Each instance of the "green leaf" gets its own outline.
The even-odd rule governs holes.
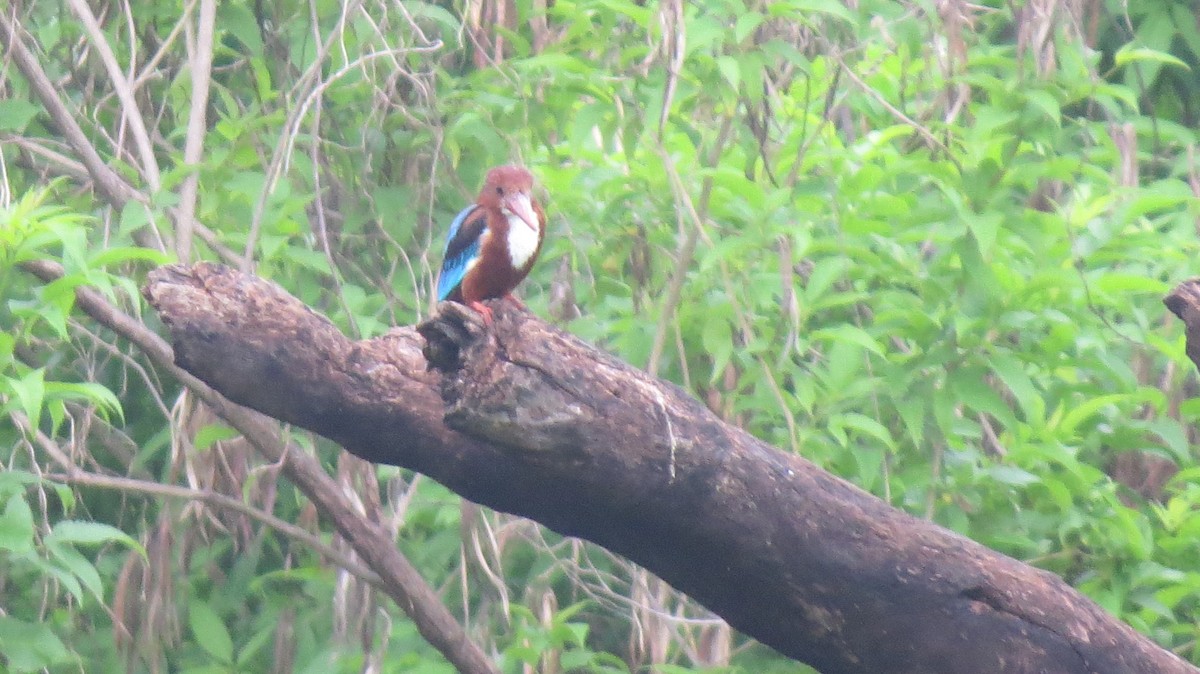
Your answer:
[[[129,200],[122,208],[120,213],[118,233],[124,237],[130,237],[137,231],[149,224],[149,208],[146,204],[136,200]]]
[[[34,536],[35,532],[33,514],[23,494],[14,494],[7,502],[3,513],[0,517],[0,550],[6,550],[16,553],[32,553],[34,549]]]
[[[118,418],[123,420],[123,412],[118,398],[106,387],[96,382],[83,382],[79,383],[65,382],[47,382],[45,394],[47,398],[61,400],[84,400],[97,406],[106,419],[108,414],[115,413]]]
[[[109,265],[137,261],[147,261],[156,265],[164,265],[173,261],[174,257],[152,248],[128,246],[130,247],[113,247],[103,249],[89,260],[91,266],[95,268],[103,268]]]
[[[45,624],[37,624],[26,622],[10,616],[0,616],[0,654],[6,662],[8,671],[16,673],[33,672],[57,665],[65,664],[73,660],[71,653],[55,633]]]
[[[219,423],[212,423],[204,426],[198,430],[193,442],[197,450],[206,451],[214,444],[221,441],[231,439],[239,436],[240,434],[237,430],[227,425]]]
[[[1196,197],[1191,191],[1191,187],[1184,181],[1177,179],[1161,179],[1133,192],[1134,197],[1122,212],[1125,219],[1132,220],[1145,215],[1150,215],[1173,211],[1187,204],[1196,202]]]
[[[38,368],[17,379],[8,380],[9,387],[16,396],[21,410],[27,418],[31,426],[36,429],[41,419],[45,392],[44,369]]]
[[[1169,285],[1155,278],[1148,278],[1141,274],[1136,274],[1116,272],[1108,272],[1101,275],[1097,282],[1096,287],[1099,291],[1110,294],[1139,293],[1153,294],[1159,296],[1165,295],[1169,289]]]
[[[263,43],[257,19],[246,4],[239,2],[223,2],[218,4],[218,18],[217,25],[218,29],[226,30],[238,39],[250,54],[260,57],[263,53]],[[243,50],[236,50],[242,56]]]
[[[71,595],[81,602],[86,598],[82,584],[77,576],[66,569],[60,564],[52,563],[40,556],[32,560],[33,567],[49,578],[56,581],[66,589]]]
[[[1194,460],[1190,451],[1190,444],[1188,440],[1185,427],[1173,419],[1167,418],[1162,418],[1148,422],[1148,428],[1158,435],[1166,449],[1179,465],[1190,465]]]
[[[766,17],[758,12],[749,11],[740,15],[737,20],[734,27],[734,40],[739,43],[744,42],[758,27],[762,25]]]
[[[109,543],[118,543],[136,551],[144,557],[147,552],[138,542],[120,529],[103,523],[73,520],[62,520],[55,524],[47,538],[47,542],[86,545],[99,545]]]
[[[266,646],[273,643],[276,637],[276,625],[267,623],[247,640],[237,654],[237,665],[243,669],[248,669],[253,664],[253,660],[263,651]]]
[[[224,623],[216,613],[204,602],[194,599],[189,602],[188,612],[190,628],[198,644],[215,659],[226,664],[233,664],[233,643],[229,633]]]
[[[717,381],[722,375],[732,356],[734,346],[732,334],[732,327],[728,321],[719,316],[711,316],[704,322],[701,340],[704,349],[712,360],[713,364],[710,383]]]
[[[826,352],[825,374],[823,383],[826,388],[827,395],[836,398],[844,393],[860,375],[862,369],[866,364],[863,347],[855,341],[851,340],[840,339],[832,341]]]
[[[1046,91],[1034,89],[1026,92],[1026,98],[1029,104],[1040,112],[1053,123],[1056,127],[1061,126],[1061,109],[1058,101],[1053,95]]]
[[[991,479],[1001,483],[1017,487],[1023,487],[1039,482],[1039,477],[1027,471],[1017,467],[1009,465],[994,465],[987,468],[987,473]]]
[[[0,131],[19,133],[23,132],[29,124],[40,112],[41,108],[27,101],[18,99],[0,100]]]
[[[1066,413],[1059,426],[1062,437],[1070,437],[1076,433],[1079,425],[1102,410],[1107,407],[1119,405],[1130,400],[1131,396],[1125,393],[1119,393],[1100,396],[1084,401]]]
[[[842,3],[834,2],[824,2],[820,0],[787,0],[782,2],[774,2],[767,4],[771,12],[777,15],[784,13],[791,16],[810,17],[818,15],[826,15],[852,25],[857,25],[858,17]]]
[[[816,262],[805,284],[804,295],[809,303],[813,303],[824,295],[835,282],[845,277],[849,264],[848,260],[841,258],[826,258]]]
[[[875,439],[890,449],[894,449],[895,443],[888,429],[876,420],[859,413],[851,412],[836,416],[837,422],[844,428],[857,431],[862,434]]]
[[[994,417],[1006,428],[1010,428],[1016,425],[1016,419],[1008,405],[992,387],[986,381],[983,371],[975,368],[964,368],[951,373],[950,382],[953,390],[960,402],[969,409],[989,414]]]
[[[430,20],[421,22],[427,25],[430,21],[441,28],[443,35],[448,36],[452,35],[460,29],[461,23],[456,17],[444,8],[432,3],[416,1],[411,1],[406,5],[406,9],[414,18]]]
[[[47,540],[46,547],[50,557],[61,569],[70,574],[99,601],[103,601],[103,583],[96,567],[85,557],[74,548],[68,545],[55,544]],[[82,603],[84,599],[83,593],[76,591],[76,600]]]
[[[13,358],[16,344],[16,336],[7,332],[0,332],[0,367],[7,369]]]
[[[1118,50],[1114,57],[1114,64],[1118,67],[1122,67],[1131,63],[1148,62],[1174,66],[1190,71],[1190,67],[1182,60],[1168,53],[1145,47],[1134,47],[1129,43]]]
[[[1002,222],[1002,217],[1001,213],[991,212],[977,215],[968,219],[968,225],[977,242],[980,255],[987,259],[994,244]]]
[[[16,469],[8,469],[0,471],[0,498],[22,494],[27,486],[41,483],[42,479],[38,476],[27,471]]]
[[[722,56],[717,58],[717,67],[722,76],[734,91],[738,90],[741,81],[740,70],[737,60],[729,56]]]
[[[929,402],[926,398],[914,396],[904,396],[892,400],[914,445],[919,446],[924,442],[925,434],[925,418]]]
[[[872,336],[864,330],[854,325],[845,324],[815,331],[811,334],[810,338],[815,341],[828,341],[834,343],[847,343],[859,346],[879,356],[885,355],[882,345]]]
[[[1027,423],[1038,424],[1045,419],[1045,403],[1037,391],[1032,380],[1023,366],[1011,353],[994,353],[989,356],[989,365],[994,373],[1007,388],[1020,407]]]
[[[230,668],[223,665],[202,665],[195,667],[191,667],[181,670],[180,674],[230,674]],[[324,669],[319,669],[319,671],[326,672],[330,671],[330,666],[327,664]],[[311,663],[315,665],[317,663]]]

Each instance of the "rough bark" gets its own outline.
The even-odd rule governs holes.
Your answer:
[[[1163,300],[1168,309],[1184,322],[1186,329],[1186,353],[1196,366],[1200,369],[1200,278],[1193,278],[1181,283]]]
[[[400,327],[377,339],[354,342],[273,284],[212,265],[164,268],[152,273],[145,291],[172,333],[176,362],[233,400],[330,438],[361,458],[419,470],[474,502],[532,518],[563,534],[584,537],[638,562],[760,641],[823,672],[1197,672],[1193,668],[1114,618],[1059,579],[900,511],[799,457],[777,450],[720,421],[679,388],[656,380],[502,302],[492,304],[496,325],[486,330],[470,310],[444,303],[432,320],[415,329]]]

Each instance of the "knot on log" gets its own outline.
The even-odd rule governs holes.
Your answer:
[[[547,349],[576,341],[502,299],[487,302],[493,313],[494,323],[488,327],[474,310],[454,302],[442,302],[431,317],[415,328],[427,340],[423,351],[430,368],[442,373],[440,390],[445,407],[444,422],[452,429],[508,448],[529,451],[577,451],[582,444],[579,430],[590,409],[580,392],[563,382],[562,371],[585,366]]]
[[[453,302],[443,302],[438,307],[432,317],[416,326],[417,331],[425,340],[423,354],[431,368],[450,376],[462,368],[464,352],[472,346],[479,350],[487,343],[485,339],[488,329],[478,313],[461,304]],[[491,300],[489,304],[496,305],[493,313],[503,318],[508,317],[508,312],[504,311],[501,303]]]

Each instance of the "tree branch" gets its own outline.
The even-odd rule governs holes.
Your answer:
[[[66,0],[82,25],[86,34],[101,60],[120,102],[140,158],[140,172],[153,191],[157,191],[161,184],[161,176],[157,161],[145,122],[132,90],[98,21],[85,0]]]
[[[462,672],[473,674],[498,674],[498,670],[489,657],[467,637],[465,632],[408,560],[398,551],[393,540],[381,526],[360,516],[346,496],[314,458],[299,448],[282,442],[271,422],[251,410],[235,405],[194,376],[174,365],[171,347],[137,320],[114,307],[100,294],[90,288],[76,289],[76,305],[94,319],[132,342],[158,366],[170,372],[251,443],[268,461],[281,464],[284,474],[326,515],[364,561],[382,580],[387,593],[413,621],[421,635]],[[22,263],[22,268],[46,282],[62,277],[63,269],[56,264],[45,260]],[[166,267],[156,271],[156,278],[166,281],[175,267]],[[267,380],[259,380],[256,385],[262,387]],[[238,363],[226,363],[235,369]]]
[[[18,69],[29,82],[32,90],[60,132],[75,152],[99,187],[99,192],[114,208],[121,209],[127,201],[136,198],[137,192],[115,172],[107,166],[58,95],[57,91],[36,58],[25,45],[19,26],[8,13],[16,10],[11,8],[0,12],[0,40],[6,47]]]
[[[75,116],[63,102],[54,86],[36,58],[24,44],[20,24],[4,11],[0,11],[0,43],[6,47],[18,69],[30,84],[31,89],[59,131],[85,168],[99,195],[114,209],[121,210],[132,200],[147,205],[149,198],[140,192],[107,164],[76,121]],[[211,229],[192,219],[194,232],[215,252],[228,262],[238,262],[237,254],[226,247]],[[139,230],[133,235],[140,245],[159,250],[167,250],[162,237],[152,222],[149,231],[152,237]],[[75,178],[80,179],[74,166],[64,165],[56,153],[40,152],[43,157],[50,160]],[[35,144],[25,141],[23,145],[30,151],[34,151]]]
[[[200,502],[214,508],[219,508],[245,515],[307,546],[313,551],[336,564],[381,592],[387,592],[386,586],[378,575],[357,560],[323,541],[317,536],[303,528],[250,505],[221,493],[209,490],[199,490],[156,482],[92,473],[72,467],[64,473],[47,473],[42,475],[45,479],[73,486],[85,486],[147,495],[160,498],[172,498]],[[44,434],[38,433],[38,442],[44,449],[46,445]]]
[[[200,0],[200,8],[194,40],[189,42],[189,59],[191,63],[192,94],[183,159],[185,165],[191,167],[192,171],[185,179],[181,188],[179,205],[176,221],[176,253],[179,261],[190,261],[194,220],[198,198],[199,170],[207,127],[207,112],[212,69],[216,6],[216,0]]]
[[[779,451],[722,422],[676,387],[660,382],[501,302],[493,304],[495,327],[486,331],[472,312],[450,303],[416,330],[399,328],[375,339],[355,342],[273,284],[209,263],[187,268],[171,265],[152,272],[144,292],[172,332],[176,362],[232,399],[331,438],[365,459],[418,469],[475,502],[530,517],[564,534],[590,539],[643,565],[760,641],[826,672],[1200,672],[1112,617],[1058,578],[899,511],[797,456]]]

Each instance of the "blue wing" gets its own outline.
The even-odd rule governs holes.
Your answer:
[[[472,204],[460,211],[451,224],[444,251],[443,261],[438,280],[438,301],[445,301],[460,285],[472,262],[479,257],[480,239],[486,226],[486,214],[477,204]]]

